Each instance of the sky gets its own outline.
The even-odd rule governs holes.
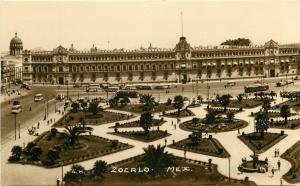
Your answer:
[[[42,2],[18,2],[0,1],[0,51],[8,51],[9,43],[16,31],[23,42],[24,49],[32,49],[40,47],[46,50],[51,50],[59,45],[69,47],[73,42],[75,49],[89,49],[94,44],[100,49],[111,49],[118,48],[133,49],[141,47],[148,47],[151,42],[153,47],[174,48],[181,35],[181,21],[180,12],[183,11],[183,34],[192,46],[218,45],[228,39],[234,39],[239,37],[248,38],[255,44],[263,44],[271,39],[283,44],[300,42],[300,1],[204,1],[192,1],[188,2],[178,1],[164,1],[125,2],[121,1],[99,2],[95,1],[89,2],[46,1]]]

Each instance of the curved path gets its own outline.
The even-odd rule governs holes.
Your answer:
[[[10,151],[14,144],[22,146],[35,138],[35,137],[27,134],[27,130],[21,133],[22,138],[15,141],[10,141],[2,145],[2,162],[2,185],[22,185],[26,184],[35,185],[54,185],[57,178],[61,178],[62,174],[62,167],[50,169],[31,165],[10,164],[6,161],[11,153]],[[281,163],[281,170],[276,171],[273,177],[270,172],[262,174],[260,173],[244,173],[240,174],[237,168],[240,163],[242,158],[250,159],[252,152],[246,145],[237,138],[237,131],[232,131],[214,134],[213,132],[213,137],[218,139],[221,143],[231,155],[230,162],[230,170],[231,178],[243,179],[247,176],[259,185],[280,185],[280,178],[288,171],[291,166],[286,160],[280,159]],[[112,163],[143,153],[143,148],[147,147],[150,144],[164,144],[165,139],[162,139],[149,143],[142,142],[130,139],[109,134],[106,133],[113,132],[113,128],[109,128],[110,126],[114,126],[115,123],[110,123],[98,126],[92,126],[94,129],[93,134],[111,139],[116,139],[124,143],[128,143],[134,146],[133,148],[112,154],[89,160],[79,163],[87,169],[91,169],[95,161],[99,159]],[[270,166],[274,166],[277,170],[277,162],[279,158],[274,158],[274,149],[276,148],[280,149],[280,154],[297,142],[300,138],[299,135],[300,129],[295,130],[285,130],[285,132],[288,136],[268,150],[260,155],[261,160],[268,156]],[[171,124],[172,122],[177,123],[177,119],[173,118],[163,117],[167,122],[160,126],[160,130],[167,130],[171,135],[167,137],[167,144],[171,144],[173,140],[178,141],[186,138],[191,133],[180,129],[177,124],[177,129],[175,130]],[[207,161],[211,158],[213,163],[218,165],[218,169],[221,174],[228,176],[229,174],[229,159],[215,157],[189,152],[186,153],[187,158],[203,161]],[[250,113],[259,111],[260,107],[258,107],[251,109],[244,109],[244,111],[236,114],[236,118],[245,120],[251,124],[240,130],[246,133],[253,132],[254,128],[253,117],[250,117]],[[189,108],[197,116],[196,117],[204,118],[206,105],[202,105],[201,107]],[[184,155],[183,151],[166,147],[167,150],[177,156],[183,157]],[[42,121],[40,126],[39,133],[49,130],[50,126]],[[191,119],[196,116],[194,116],[181,118],[180,124],[181,123]],[[50,117],[56,118],[56,122],[62,115],[52,113]],[[119,122],[121,123],[138,120],[138,116],[128,120]],[[70,169],[71,165],[63,166],[64,173]],[[280,132],[281,129],[269,129],[270,132]],[[122,130],[141,130],[141,128],[131,128],[129,129],[119,129]],[[159,114],[155,114],[154,118],[159,118]],[[277,104],[283,101],[278,99],[277,100]],[[283,184],[288,184],[283,179]],[[112,110],[110,110],[116,112],[118,111]]]

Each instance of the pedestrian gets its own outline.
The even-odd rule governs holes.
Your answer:
[[[167,143],[167,139],[165,137],[165,147]]]
[[[278,170],[280,170],[281,163],[279,159],[277,163],[278,167]]]
[[[49,125],[49,120],[47,120],[47,125]]]
[[[173,126],[173,121],[172,119],[171,125]]]
[[[32,111],[32,108],[30,106],[29,111]]]
[[[280,186],[284,185],[283,184],[282,178],[280,178]]]
[[[279,149],[277,149],[277,157],[279,157]]]
[[[40,122],[38,122],[37,126],[37,130],[38,128],[39,130]]]
[[[274,166],[271,171],[272,175],[273,177],[275,172],[274,168]]]
[[[174,128],[176,131],[176,125],[175,123]]]
[[[265,161],[267,165],[268,163],[268,158],[266,156]]]
[[[238,129],[238,134],[240,134],[240,129]]]
[[[59,178],[57,178],[56,183],[57,186],[61,185],[60,184],[60,182]]]
[[[184,157],[186,160],[186,152],[188,151],[184,150]]]
[[[274,153],[275,155],[275,159],[277,156],[277,149],[275,149]]]

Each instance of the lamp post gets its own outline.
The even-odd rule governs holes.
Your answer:
[[[47,96],[47,104],[46,102],[47,110],[47,117],[48,119],[49,111],[48,113],[49,108],[48,110],[49,106],[48,105],[49,99]]]
[[[64,173],[63,168],[63,163],[61,161],[61,185],[63,185],[63,171]]]
[[[231,171],[231,170],[230,166],[231,168],[230,163],[230,157],[228,157],[229,167],[229,183],[231,183],[231,173],[230,175]]]
[[[67,92],[67,101],[68,99],[68,80],[66,80]]]
[[[14,114],[14,118],[15,130],[15,141],[17,138],[17,125],[16,127],[17,123],[16,119],[17,117],[17,113],[12,113]]]
[[[18,123],[19,135],[19,140],[21,138],[20,135],[20,120]]]

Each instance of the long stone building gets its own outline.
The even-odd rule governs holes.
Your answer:
[[[300,70],[300,55],[299,47],[295,45],[280,45],[272,39],[261,46],[246,46],[248,47],[234,46],[198,47],[191,47],[185,37],[180,37],[179,41],[174,48],[166,49],[153,48],[151,45],[147,49],[143,48],[136,50],[126,50],[122,49],[108,50],[100,50],[93,46],[90,51],[76,51],[72,45],[69,49],[59,46],[51,51],[34,51],[24,50],[22,55],[23,59],[23,80],[29,83],[36,84],[45,83],[49,84],[82,83],[89,83],[94,82],[101,83],[105,82],[114,83],[131,83],[154,82],[189,82],[189,81],[243,78],[268,77],[293,76],[299,74]]]

